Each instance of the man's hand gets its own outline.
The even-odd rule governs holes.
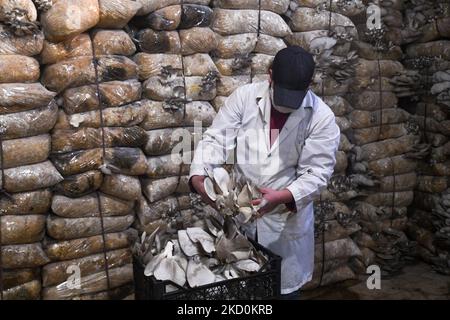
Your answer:
[[[197,192],[201,197],[204,202],[210,205],[215,208],[215,203],[210,199],[206,193],[204,185],[205,176],[197,175],[195,175],[191,177],[191,182],[192,186]]]
[[[292,202],[294,200],[292,195],[290,191],[286,189],[282,190],[276,190],[268,188],[260,188],[259,190],[262,194],[262,199],[253,200],[252,203],[254,205],[262,205],[258,211],[259,215],[256,217],[259,218],[265,214],[273,210],[277,206],[281,204],[288,203]]]

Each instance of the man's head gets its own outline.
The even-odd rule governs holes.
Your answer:
[[[273,97],[272,97],[274,105],[282,107],[288,111],[289,109],[293,111],[300,107],[307,92],[313,76],[315,67],[315,63],[312,55],[300,47],[298,46],[290,46],[279,51],[275,57],[271,69],[271,78],[273,90]]]

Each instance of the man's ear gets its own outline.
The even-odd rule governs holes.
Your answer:
[[[269,68],[268,72],[269,74],[269,82],[272,83],[272,68]]]

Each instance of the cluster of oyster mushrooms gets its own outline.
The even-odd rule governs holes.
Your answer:
[[[260,271],[268,261],[267,257],[255,248],[249,240],[239,231],[232,217],[226,216],[222,221],[211,216],[204,220],[203,227],[195,227],[179,230],[176,234],[162,233],[157,229],[150,235],[143,233],[140,241],[134,245],[134,253],[145,267],[144,275],[153,276],[158,280],[169,280],[179,286],[192,288],[208,284],[241,277]]]
[[[259,208],[263,206],[263,202],[257,206],[252,204],[252,200],[260,198],[260,194],[256,187],[248,181],[243,181],[238,172],[234,170],[230,174],[224,167],[217,167],[213,169],[205,169],[208,176],[205,178],[204,183],[205,190],[208,196],[215,204],[216,208],[221,215],[234,217],[241,216],[244,223],[246,223],[252,219],[256,214]]]

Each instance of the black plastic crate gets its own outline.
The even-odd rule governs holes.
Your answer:
[[[156,279],[152,276],[148,277],[144,275],[145,266],[137,259],[133,259],[133,263],[135,290],[135,296],[136,300],[256,300],[279,299],[281,291],[281,258],[259,244],[252,241],[256,249],[264,253],[268,258],[268,262],[262,267],[260,271],[245,277],[227,280],[193,288],[189,288],[181,287],[171,281],[161,281]],[[168,292],[168,285],[178,289],[174,291]]]

